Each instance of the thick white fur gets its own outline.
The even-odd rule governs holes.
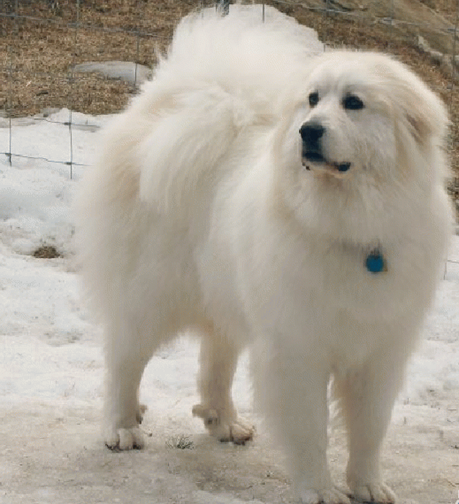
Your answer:
[[[192,330],[203,336],[199,385],[202,401],[193,411],[203,418],[209,431],[220,439],[243,442],[252,436],[252,428],[237,418],[230,391],[238,353],[245,344],[252,343],[256,397],[285,453],[297,493],[303,504],[348,504],[350,499],[331,483],[326,460],[327,384],[332,376],[348,430],[350,457],[346,476],[353,496],[364,501],[394,502],[393,492],[380,480],[379,451],[403,377],[404,368],[433,295],[446,252],[450,215],[443,184],[446,170],[442,144],[448,122],[443,104],[426,86],[402,64],[378,53],[330,52],[312,56],[319,46],[308,29],[268,7],[264,24],[259,6],[237,7],[225,18],[211,9],[185,18],[178,27],[169,54],[160,64],[154,79],[105,132],[97,165],[88,170],[77,200],[79,245],[86,287],[105,327],[107,380],[105,437],[108,447],[126,450],[144,444],[138,427],[143,411],[137,398],[142,371],[156,349],[181,331]],[[300,126],[311,119],[326,126],[323,144],[329,164],[302,166]],[[366,271],[365,258],[375,246],[383,251],[388,271],[375,274]],[[356,93],[366,105],[362,110],[345,110],[342,105],[343,95]],[[310,109],[308,94],[318,90],[321,101]],[[351,162],[349,171],[340,174],[332,163]]]

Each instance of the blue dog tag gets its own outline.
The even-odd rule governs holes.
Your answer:
[[[369,272],[374,273],[378,273],[386,271],[386,266],[384,258],[382,254],[378,250],[374,250],[368,255],[366,259],[366,268]]]

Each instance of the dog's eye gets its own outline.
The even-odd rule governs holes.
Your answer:
[[[354,95],[347,95],[343,100],[343,106],[345,109],[352,110],[359,110],[364,108],[364,104],[362,100],[358,97]]]
[[[309,102],[309,105],[312,107],[316,106],[319,101],[319,96],[318,92],[314,92],[310,93],[308,98]]]

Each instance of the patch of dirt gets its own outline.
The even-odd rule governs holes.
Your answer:
[[[57,258],[62,257],[62,255],[56,248],[56,247],[49,245],[43,245],[39,247],[32,253],[33,257],[43,259],[53,259]]]

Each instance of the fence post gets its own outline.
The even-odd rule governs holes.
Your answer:
[[[220,9],[223,14],[226,15],[229,13],[229,8],[231,0],[216,0],[216,5],[218,9]]]

